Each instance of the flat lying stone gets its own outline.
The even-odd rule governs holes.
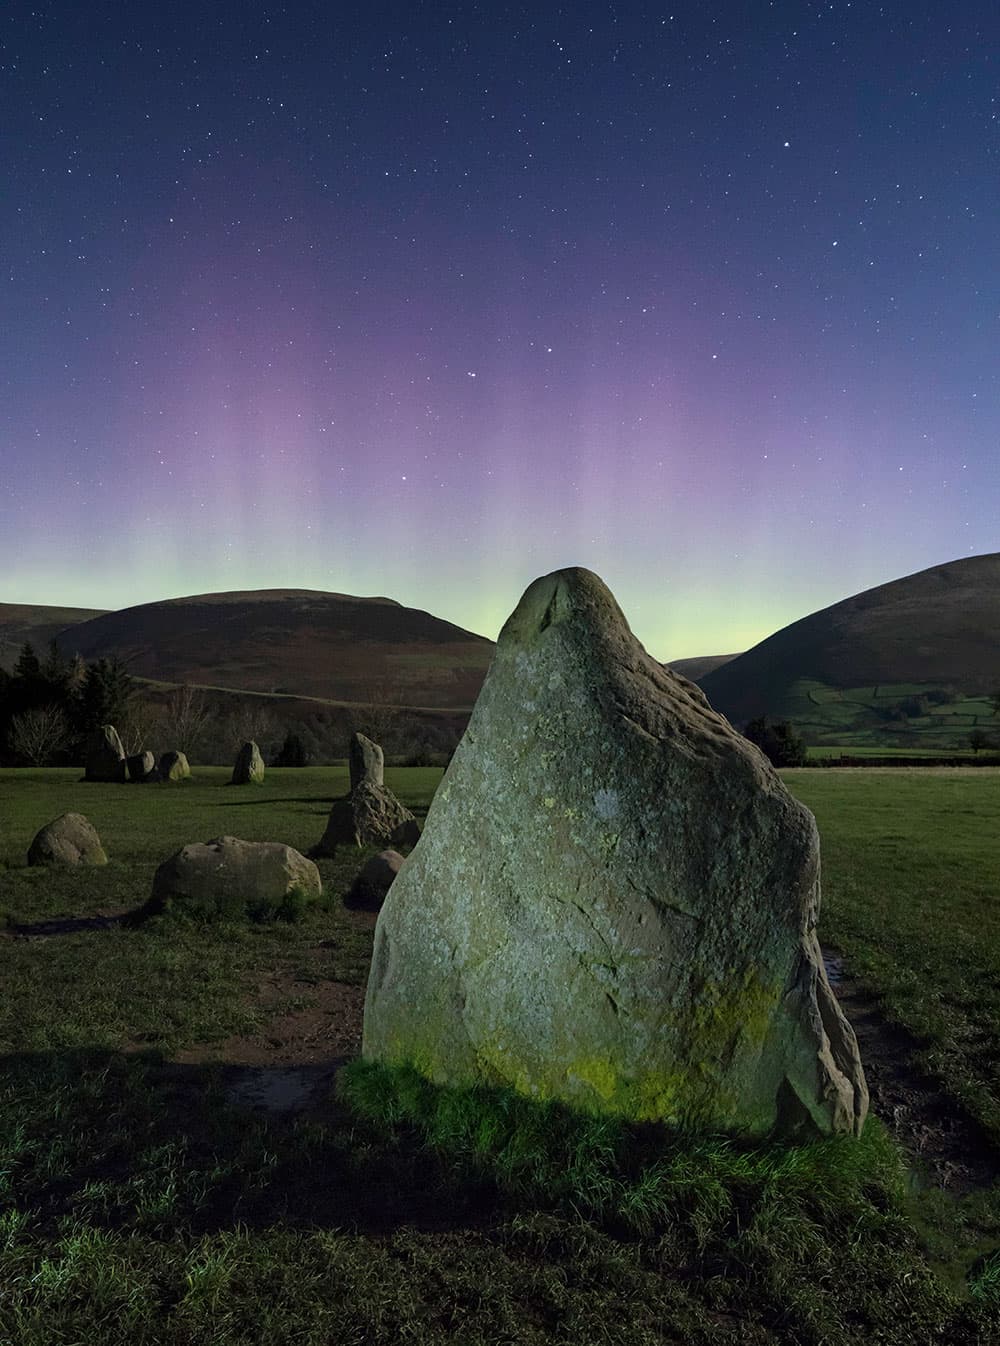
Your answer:
[[[281,914],[289,897],[296,891],[304,901],[314,900],[321,894],[321,879],[316,865],[292,847],[276,842],[252,842],[225,835],[208,842],[187,845],[163,862],[155,873],[150,900],[135,919],[173,911],[202,919],[267,919]]]

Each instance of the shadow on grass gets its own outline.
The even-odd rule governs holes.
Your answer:
[[[123,924],[131,913],[125,912],[112,916],[100,916],[69,918],[54,918],[49,920],[27,923],[13,922],[8,928],[8,933],[16,937],[34,938],[106,930]]]
[[[337,1103],[331,1087],[304,1113],[275,1113],[232,1103],[234,1072],[229,1066],[166,1063],[158,1053],[71,1052],[18,1054],[0,1060],[0,1170],[7,1170],[18,1207],[53,1230],[65,1219],[85,1219],[96,1227],[202,1234],[242,1227],[267,1228],[277,1221],[299,1228],[333,1228],[359,1233],[386,1233],[402,1227],[445,1232],[485,1227],[497,1220],[503,1203],[492,1184],[460,1184],[442,1161],[411,1138],[372,1125]]]
[[[322,806],[323,811],[328,811],[329,806],[334,802],[335,796],[327,798],[313,795],[306,797],[288,797],[280,796],[272,798],[264,797],[222,800],[213,802],[215,807],[233,807],[258,806],[268,803],[292,804],[301,803]]]

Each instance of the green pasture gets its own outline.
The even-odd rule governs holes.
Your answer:
[[[1000,722],[989,697],[955,696],[954,700],[935,703],[932,699],[939,689],[929,684],[903,683],[851,688],[836,688],[812,679],[795,680],[772,711],[772,718],[789,718],[811,746],[832,746],[852,753],[862,747],[882,752],[887,749],[910,749],[916,754],[942,751],[950,754],[969,750],[969,736],[976,728],[1000,743]],[[930,694],[931,700],[920,715],[911,711],[902,718],[888,718],[891,708]]]
[[[237,1107],[226,1090],[225,1044],[243,1034],[266,1039],[275,1017],[310,1012],[331,981],[359,993],[367,977],[372,922],[342,903],[364,854],[319,861],[325,899],[296,923],[214,926],[162,921],[134,929],[85,923],[144,903],[157,864],[182,844],[228,834],[309,848],[321,837],[331,800],[347,788],[346,768],[269,769],[263,787],[229,787],[228,770],[205,768],[174,786],[86,785],[75,770],[0,770],[0,967],[0,1345],[314,1343],[690,1343],[694,1346],[988,1345],[1000,1341],[1000,1191],[995,1186],[960,1199],[914,1188],[887,1130],[873,1115],[861,1139],[782,1147],[613,1125],[503,1095],[452,1093],[353,1066],[323,1108],[298,1117]],[[1000,1149],[1000,770],[788,770],[785,782],[816,814],[824,847],[820,939],[881,995],[886,1014],[911,1030],[942,1098],[966,1108]],[[59,872],[26,867],[26,848],[39,826],[70,809],[95,823],[111,861],[101,869]],[[386,781],[420,817],[431,800],[440,769],[387,769]]]

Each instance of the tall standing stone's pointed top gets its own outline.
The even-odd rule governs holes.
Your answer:
[[[349,772],[350,790],[354,791],[363,781],[375,786],[382,786],[384,782],[384,754],[381,746],[358,731],[352,734],[349,746]]]
[[[437,1082],[506,1084],[528,1094],[631,1117],[716,1125],[756,1136],[772,1131],[859,1132],[868,1104],[855,1037],[829,989],[815,933],[819,899],[818,837],[812,815],[792,798],[765,758],[710,707],[699,689],[646,655],[606,585],[589,570],[570,567],[534,581],[505,625],[470,724],[431,806],[421,841],[391,888],[379,918],[365,1010],[364,1051],[368,1057],[413,1064]]]

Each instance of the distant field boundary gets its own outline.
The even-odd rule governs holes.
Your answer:
[[[868,755],[858,756],[843,754],[837,757],[812,757],[804,765],[808,767],[824,768],[835,767],[975,767],[1000,767],[1000,755],[993,753],[982,753],[975,756],[932,755],[922,756],[900,754],[887,756]]]

